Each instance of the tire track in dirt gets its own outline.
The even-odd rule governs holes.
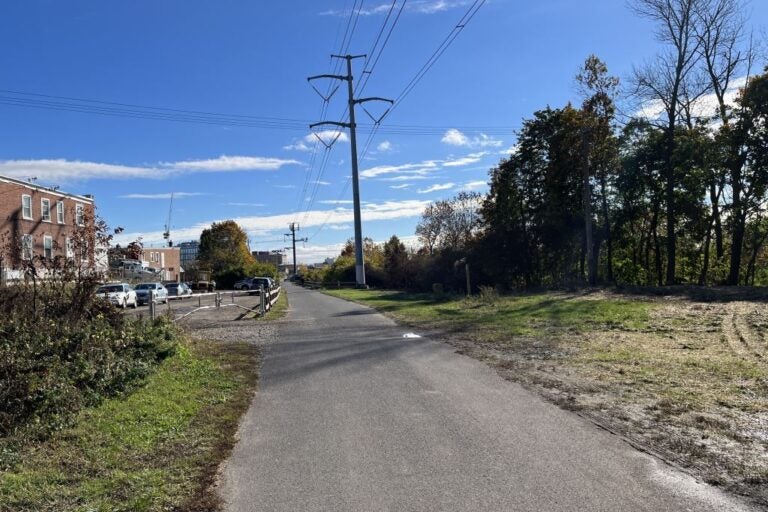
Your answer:
[[[747,318],[750,312],[746,304],[739,302],[732,302],[726,307],[722,318],[721,328],[724,339],[732,350],[741,357],[762,359],[765,349],[765,342],[760,335],[751,328],[748,323]]]

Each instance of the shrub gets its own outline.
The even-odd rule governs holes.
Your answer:
[[[16,435],[43,437],[67,425],[75,413],[84,406],[96,403],[103,398],[129,390],[147,376],[159,362],[173,353],[177,342],[177,330],[171,323],[163,319],[152,322],[126,319],[115,307],[103,300],[94,298],[94,283],[83,281],[65,284],[53,281],[18,285],[0,288],[0,418],[0,465],[4,465],[3,456],[13,452],[8,447]]]

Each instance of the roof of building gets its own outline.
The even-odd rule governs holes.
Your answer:
[[[56,196],[69,198],[84,202],[90,203],[94,203],[94,198],[89,195],[80,195],[68,193],[60,191],[56,188],[50,188],[9,177],[0,175],[0,183],[3,182],[25,187],[34,190],[47,193],[48,194]]]

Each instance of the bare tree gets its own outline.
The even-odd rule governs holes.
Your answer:
[[[636,13],[656,23],[657,27],[656,34],[658,40],[667,46],[666,50],[657,56],[656,60],[636,70],[633,77],[637,94],[645,101],[660,103],[666,117],[664,125],[665,135],[664,168],[665,179],[667,254],[666,285],[674,284],[676,272],[676,232],[675,189],[676,183],[673,156],[675,149],[675,129],[679,122],[682,93],[686,82],[700,60],[700,41],[696,36],[695,23],[699,0],[634,0],[632,6]]]

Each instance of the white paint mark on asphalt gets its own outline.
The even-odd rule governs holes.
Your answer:
[[[417,338],[421,338],[421,336],[414,333],[406,333],[401,337],[406,338],[412,338],[410,339]]]

